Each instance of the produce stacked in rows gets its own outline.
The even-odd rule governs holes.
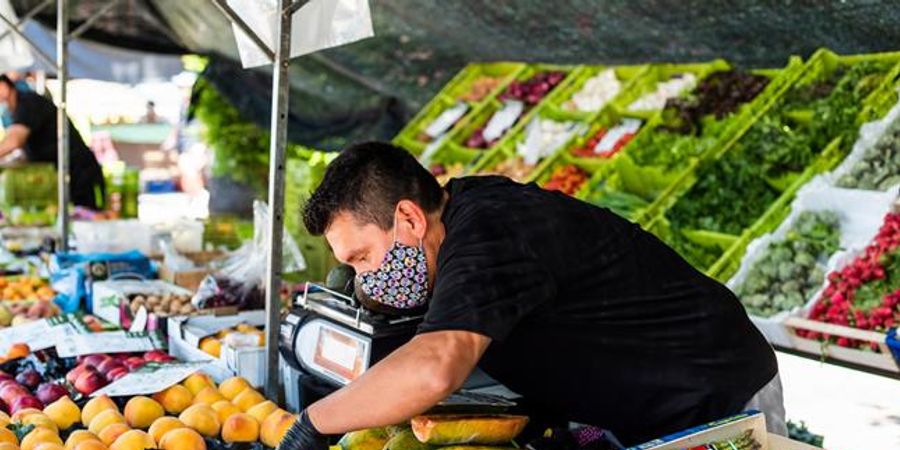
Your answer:
[[[543,187],[548,190],[556,190],[571,196],[575,195],[588,179],[590,174],[577,166],[570,164],[566,164],[558,167],[551,173],[550,177]]]
[[[825,277],[822,263],[838,249],[840,238],[840,225],[838,216],[832,212],[818,212],[808,211],[799,214],[794,224],[783,239],[771,243],[749,270],[743,283],[736,288],[736,293],[749,313],[761,317],[767,317],[803,306],[821,286]]]
[[[697,76],[691,73],[685,73],[673,76],[667,80],[657,83],[655,90],[644,95],[633,102],[628,106],[628,110],[633,112],[646,111],[653,111],[663,109],[667,101],[680,95],[685,91],[692,89],[697,84]]]
[[[427,415],[413,418],[410,423],[386,428],[370,429],[345,434],[339,443],[342,450],[431,450],[435,449],[474,450],[497,450],[514,448],[512,441],[521,433],[528,421],[527,417],[507,415]]]
[[[586,80],[581,89],[574,93],[562,106],[564,110],[571,111],[591,112],[600,110],[604,107],[618,95],[622,88],[622,84],[616,75],[615,70],[611,69],[607,69],[600,72],[596,75]]]
[[[281,409],[250,387],[246,380],[236,377],[225,381],[217,388],[205,374],[195,374],[181,383],[153,396],[136,396],[129,399],[122,408],[112,399],[104,395],[89,399],[81,409],[67,394],[62,394],[45,406],[39,403],[16,411],[10,416],[0,412],[0,445],[5,450],[206,450],[208,441],[214,444],[220,440],[227,444],[260,442],[269,447],[276,447],[295,420],[295,416]]]
[[[615,155],[626,146],[636,135],[642,125],[641,121],[637,119],[624,119],[616,125],[609,129],[602,127],[593,134],[584,144],[574,147],[571,151],[573,156],[590,158],[609,158]]]
[[[440,185],[445,185],[450,179],[462,176],[464,174],[465,168],[464,164],[460,163],[445,164],[441,163],[431,164],[429,171],[435,176]]]
[[[861,254],[840,270],[828,274],[828,284],[812,309],[810,319],[834,324],[879,332],[884,332],[900,323],[900,249],[900,213],[889,213],[885,218],[882,226],[872,242]],[[802,337],[836,344],[843,347],[864,348],[870,345],[873,350],[878,351],[878,344],[862,342],[845,337],[835,337],[805,330],[798,330],[797,334]]]
[[[46,280],[39,277],[31,276],[14,276],[10,277],[0,277],[0,299],[7,301],[49,301],[53,300],[55,293]]]
[[[104,354],[94,354],[79,358],[78,364],[66,374],[66,381],[72,385],[76,391],[85,395],[89,395],[133,371],[137,370],[149,362],[160,363],[173,362],[175,359],[162,350],[154,350],[145,353],[141,356],[124,354],[119,354],[112,356]]]
[[[874,145],[866,149],[861,159],[854,164],[850,170],[837,181],[838,187],[874,190],[885,190],[900,183],[900,118],[893,121],[878,139]]]
[[[495,113],[484,126],[478,128],[466,139],[465,144],[468,148],[486,149],[491,147],[531,108],[537,104],[565,79],[567,73],[558,71],[549,71],[547,72],[539,72],[527,80],[523,81],[513,81],[498,98],[504,104],[504,108]],[[483,132],[496,120],[498,115],[504,115],[509,118],[503,120],[504,126],[500,127],[498,135],[485,136]]]
[[[533,164],[527,164],[521,156],[513,156],[502,161],[490,169],[479,173],[479,175],[496,175],[505,176],[516,181],[521,182],[525,181],[530,173],[536,166]]]

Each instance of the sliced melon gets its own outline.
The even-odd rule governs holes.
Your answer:
[[[428,415],[413,418],[411,422],[412,430],[418,440],[429,444],[438,445],[472,444],[495,445],[508,443],[521,433],[528,421],[528,417],[511,415]]]

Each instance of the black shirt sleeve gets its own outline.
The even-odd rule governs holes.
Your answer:
[[[459,330],[475,332],[502,342],[526,316],[555,297],[556,287],[550,275],[530,248],[515,238],[505,219],[489,211],[474,211],[475,208],[460,208],[452,214],[465,214],[453,222],[466,224],[448,231],[438,256],[436,280],[427,314],[419,329],[419,333],[444,330]]]
[[[37,102],[36,96],[19,94],[18,103],[14,112],[12,123],[22,125],[28,128],[31,132],[35,132],[46,120],[55,120],[55,117],[47,117],[46,108],[42,108]]]

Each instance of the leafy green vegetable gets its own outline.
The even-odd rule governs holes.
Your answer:
[[[607,208],[622,217],[629,219],[634,219],[634,215],[641,209],[646,207],[650,204],[641,197],[625,192],[616,190],[601,182],[592,188],[586,199],[588,202],[598,206]]]
[[[701,271],[707,271],[722,256],[723,252],[719,247],[711,246],[705,246],[692,241],[677,230],[673,230],[670,235],[665,237],[665,242],[695,268]]]
[[[699,180],[666,214],[674,228],[706,230],[738,235],[755,222],[778,197],[778,192],[761,180],[760,168],[740,156],[733,155],[717,161],[707,170],[703,170]]]
[[[823,283],[825,275],[822,265],[829,255],[838,249],[840,238],[840,225],[838,215],[829,211],[822,212],[802,212],[782,240],[770,243],[761,256],[749,270],[744,282],[734,290],[749,313],[761,317],[769,317],[780,312],[802,306]]]

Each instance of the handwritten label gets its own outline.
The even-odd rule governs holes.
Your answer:
[[[158,332],[149,332],[133,333],[122,331],[111,331],[96,333],[75,335],[57,343],[57,354],[61,357],[68,357],[99,353],[117,353],[144,352],[164,348],[164,343]]]

